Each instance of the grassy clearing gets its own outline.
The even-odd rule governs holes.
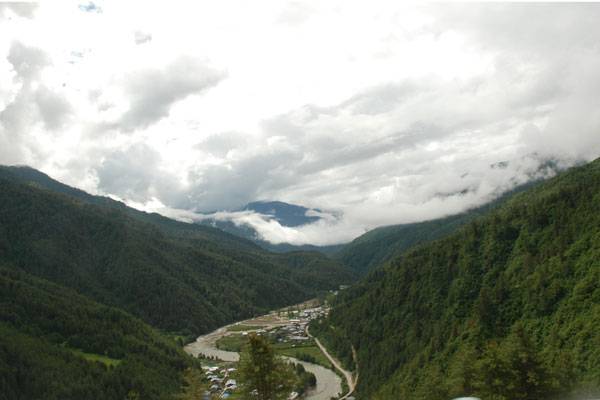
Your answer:
[[[247,337],[240,334],[235,334],[231,335],[225,336],[217,340],[216,345],[218,349],[227,351],[231,351],[240,352],[246,344],[248,340]]]
[[[297,359],[314,363],[322,366],[331,370],[332,366],[330,362],[316,345],[313,339],[309,341],[300,343],[298,342],[278,343],[274,343],[273,346],[277,354],[285,356],[297,358]],[[247,337],[240,334],[235,334],[221,337],[216,343],[218,349],[222,350],[240,352],[247,343]]]
[[[236,332],[257,330],[262,328],[262,326],[248,325],[234,325],[227,328],[227,331]]]
[[[74,354],[81,355],[89,361],[96,361],[104,363],[108,367],[112,366],[114,367],[118,366],[121,362],[121,360],[115,359],[102,355],[90,353],[86,353],[81,350],[77,349],[70,349]]]
[[[278,354],[296,358],[303,361],[307,361],[312,363],[317,364],[329,369],[333,367],[331,363],[316,345],[313,340],[302,343],[278,343],[273,346]]]

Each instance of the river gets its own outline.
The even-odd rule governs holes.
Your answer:
[[[341,378],[332,371],[319,365],[297,360],[293,358],[288,358],[295,363],[301,363],[306,370],[314,374],[317,380],[317,384],[315,388],[309,392],[305,399],[314,400],[328,400],[332,397],[336,397],[342,392],[341,383]],[[236,352],[224,351],[216,348],[216,341],[223,336],[233,333],[226,330],[230,325],[220,328],[206,335],[198,337],[196,341],[185,346],[184,351],[196,357],[199,353],[208,356],[213,356],[225,361],[239,361],[239,354]]]

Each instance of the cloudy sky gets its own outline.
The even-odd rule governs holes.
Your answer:
[[[109,195],[139,208],[188,219],[199,213],[237,209],[255,200],[279,200],[325,211],[325,218],[310,226],[283,228],[275,221],[246,213],[231,215],[255,226],[266,241],[329,244],[347,241],[376,226],[424,220],[451,214],[483,203],[515,185],[548,174],[538,166],[550,158],[566,166],[600,157],[600,4],[397,4],[393,1],[224,1],[214,2],[61,2],[40,4],[0,4],[0,165],[26,164],[91,193]]]

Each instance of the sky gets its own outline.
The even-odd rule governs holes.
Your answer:
[[[253,226],[263,240],[278,243],[329,245],[346,242],[375,227],[426,220],[454,214],[485,203],[521,183],[551,176],[554,171],[539,166],[552,159],[564,168],[598,158],[600,148],[600,3],[400,3],[393,1],[224,1],[214,2],[90,2],[0,3],[0,165],[30,165],[58,180],[92,193],[111,196],[135,207],[192,222],[211,214]],[[266,216],[236,211],[251,201],[280,200],[318,210],[321,220],[313,224],[289,228]]]

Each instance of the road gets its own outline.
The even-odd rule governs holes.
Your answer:
[[[341,392],[341,380],[339,376],[332,371],[319,365],[297,360],[293,358],[289,358],[292,362],[303,364],[306,370],[315,374],[317,381],[316,387],[308,393],[304,399],[309,400],[328,400],[332,397],[337,397]],[[184,351],[196,357],[200,354],[217,357],[224,361],[239,361],[239,354],[236,352],[224,351],[216,348],[216,341],[220,338],[227,335],[240,332],[234,332],[226,331],[229,325],[220,328],[206,335],[198,337],[196,341],[185,346]],[[259,325],[259,322],[267,322],[266,325],[272,324],[272,321],[261,321],[256,319],[242,322],[241,324],[254,325]]]
[[[349,388],[349,392],[339,399],[342,400],[346,399],[353,394],[358,380],[358,372],[356,378],[357,379],[353,379],[352,373],[342,368],[341,364],[329,354],[324,346],[320,342],[317,338],[311,335],[307,325],[306,332],[309,337],[313,338],[320,349],[333,365],[337,369],[343,374],[347,382]],[[355,361],[356,360],[356,356],[354,348],[352,349]]]

